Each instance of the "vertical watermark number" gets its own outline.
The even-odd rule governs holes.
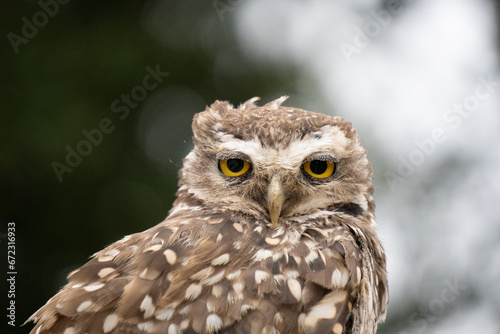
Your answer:
[[[6,275],[7,287],[7,297],[8,301],[7,314],[7,323],[11,326],[15,326],[16,314],[16,277],[17,273],[16,264],[16,226],[14,222],[9,222],[7,225],[7,271]]]

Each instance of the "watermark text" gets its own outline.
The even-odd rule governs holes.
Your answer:
[[[83,129],[81,132],[84,138],[75,145],[73,147],[69,145],[65,146],[66,154],[64,162],[52,161],[51,166],[59,182],[63,182],[63,177],[65,173],[70,173],[81,164],[83,158],[90,155],[95,147],[99,146],[103,141],[104,135],[112,133],[117,128],[111,119],[112,118],[104,117],[97,124],[97,126],[89,130]],[[158,87],[170,73],[161,71],[159,63],[155,68],[148,66],[145,69],[147,73],[144,77],[141,84],[132,88],[129,94],[125,93],[121,94],[120,97],[112,101],[110,108],[113,113],[118,115],[118,119],[123,121],[129,116],[130,111],[138,107],[140,102],[144,101],[150,92]]]
[[[7,270],[6,274],[8,307],[7,308],[7,323],[11,326],[15,326],[16,318],[16,277],[17,273],[16,264],[16,226],[14,222],[9,222],[7,225]]]

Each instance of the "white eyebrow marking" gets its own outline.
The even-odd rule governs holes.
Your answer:
[[[305,157],[314,153],[324,151],[329,152],[333,152],[337,155],[342,155],[346,150],[348,144],[348,140],[340,129],[336,126],[327,125],[322,127],[317,136],[313,136],[302,139],[297,139],[293,141],[285,149],[264,148],[259,141],[254,139],[246,141],[236,139],[230,134],[221,135],[220,139],[222,143],[218,148],[219,151],[225,150],[244,153],[254,160],[265,165],[277,165],[283,168],[292,169],[301,164]]]

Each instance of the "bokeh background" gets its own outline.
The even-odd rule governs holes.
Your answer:
[[[500,115],[500,79],[498,61],[498,3],[491,0],[432,0],[244,1],[240,0],[190,1],[5,0],[0,3],[0,205],[2,265],[6,274],[7,222],[16,224],[16,329],[7,325],[7,273],[2,281],[2,333],[27,333],[31,326],[18,327],[65,283],[65,274],[86,262],[88,256],[127,234],[142,231],[162,221],[172,204],[181,159],[191,149],[191,117],[218,98],[237,104],[258,95],[264,103],[285,94],[291,96],[285,104],[347,118],[355,124],[374,167],[379,233],[387,249],[390,284],[390,305],[386,323],[380,326],[380,333],[500,333]],[[76,158],[72,150],[83,152]],[[156,72],[156,82],[149,72]]]

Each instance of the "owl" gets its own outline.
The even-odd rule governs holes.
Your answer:
[[[235,108],[227,102],[217,101],[195,116],[192,124],[194,148],[183,161],[176,199],[166,219],[148,230],[127,236],[94,255],[90,261],[68,275],[68,284],[29,319],[36,323],[32,334],[55,333],[67,334],[86,333],[232,333],[258,334],[265,333],[376,333],[378,324],[385,318],[388,295],[385,252],[376,234],[371,166],[352,124],[343,119],[282,105],[285,96],[261,106],[256,105],[256,97]]]

